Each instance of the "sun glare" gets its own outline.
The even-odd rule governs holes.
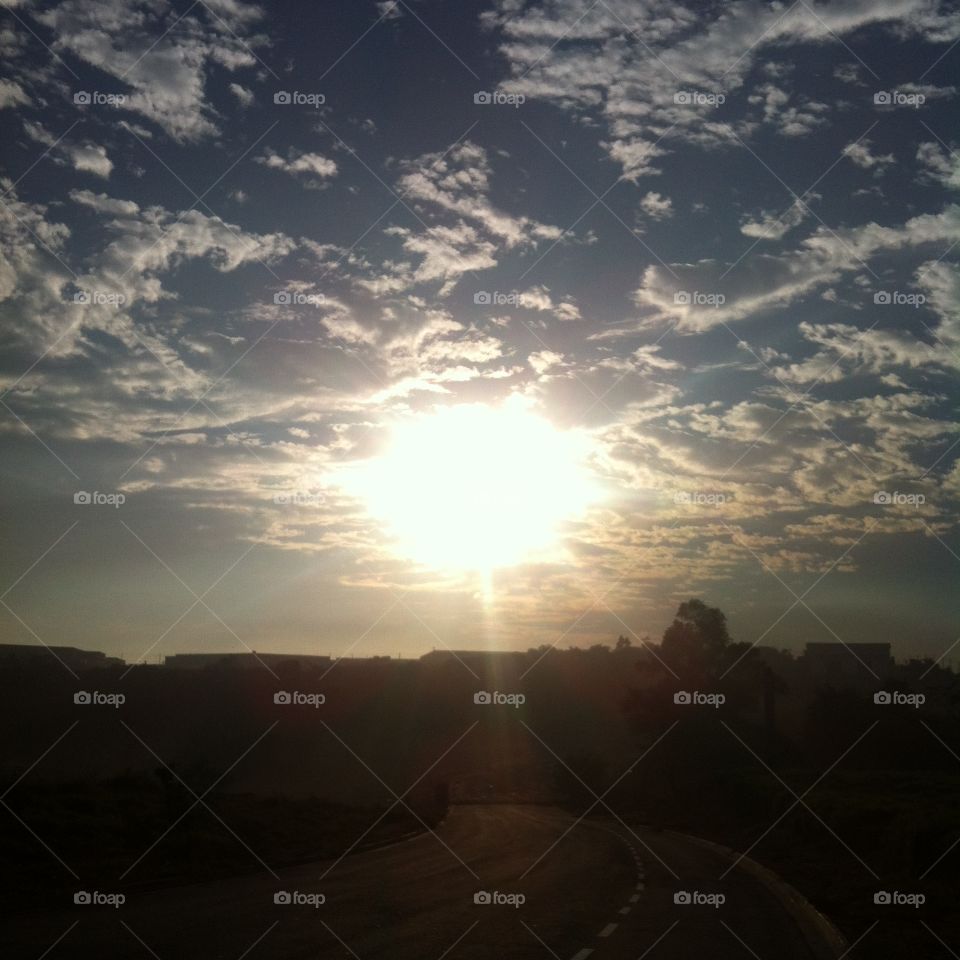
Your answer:
[[[528,560],[557,558],[563,522],[581,515],[597,492],[584,463],[587,450],[586,437],[575,431],[562,432],[531,411],[518,397],[497,408],[481,404],[451,406],[396,425],[386,452],[357,469],[347,486],[364,499],[370,513],[384,524],[401,554],[436,569],[488,572]]]

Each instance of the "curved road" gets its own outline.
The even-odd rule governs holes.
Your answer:
[[[334,861],[318,862],[257,875],[176,888],[130,893],[121,908],[91,905],[37,914],[8,925],[8,958],[36,960],[62,935],[43,960],[69,957],[204,960],[343,958],[406,960],[477,960],[481,958],[584,960],[667,960],[692,957],[814,959],[795,922],[772,893],[749,873],[737,867],[720,880],[729,863],[719,854],[677,836],[644,830],[630,832],[617,822],[580,822],[558,809],[522,805],[454,806],[436,835],[427,834]],[[279,890],[302,898],[322,894],[326,902],[275,904]],[[679,890],[704,903],[675,904]],[[474,903],[478,891],[502,902]]]

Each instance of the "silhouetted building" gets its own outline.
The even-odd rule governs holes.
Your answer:
[[[835,686],[874,686],[890,677],[894,670],[894,664],[889,643],[864,643],[814,642],[807,643],[801,664],[808,681],[819,684]]]
[[[190,653],[176,654],[165,657],[164,667],[179,669],[198,669],[222,667],[228,669],[263,669],[265,665],[272,668],[284,663],[298,663],[304,667],[329,667],[332,661],[330,657],[326,655],[259,653],[253,651],[234,653]]]
[[[522,652],[514,651],[486,649],[456,650],[444,648],[442,649],[434,649],[420,657],[420,661],[433,662],[440,662],[450,660],[466,662],[472,662],[485,661],[493,659],[502,660],[526,656]]]
[[[122,659],[108,656],[99,651],[89,651],[67,646],[50,646],[27,644],[0,644],[0,667],[27,664],[57,666],[58,661],[74,670],[84,670],[126,665]]]

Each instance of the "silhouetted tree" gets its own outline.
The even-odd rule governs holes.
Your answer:
[[[691,680],[714,681],[720,677],[727,665],[731,664],[749,645],[743,644],[734,644],[729,634],[725,615],[719,608],[710,606],[700,599],[694,598],[680,604],[672,624],[664,632],[661,648],[663,658],[685,679]]]

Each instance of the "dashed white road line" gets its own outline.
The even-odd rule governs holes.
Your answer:
[[[645,888],[645,869],[640,854],[634,846],[628,845],[634,859],[637,870],[638,881],[635,889],[642,892]],[[619,915],[626,916],[632,912],[632,904],[636,904],[640,899],[640,894],[636,893],[630,896],[628,904],[619,910]],[[597,935],[601,938],[608,938],[618,927],[618,922],[610,922]],[[582,948],[573,956],[571,960],[585,960],[594,952],[593,948]]]

